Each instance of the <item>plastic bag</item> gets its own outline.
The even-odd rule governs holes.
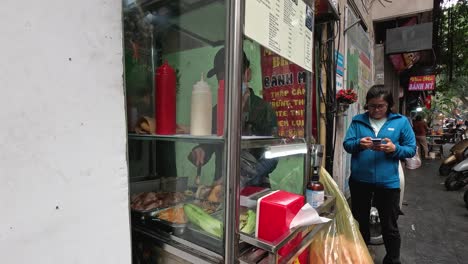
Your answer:
[[[325,169],[321,167],[320,174],[320,182],[324,185],[326,193],[336,197],[335,217],[330,224],[318,233],[316,235],[310,246],[309,264],[354,264],[356,263],[363,264],[373,263],[373,261],[359,231],[358,223],[353,218],[351,211],[345,198],[334,181]]]
[[[420,167],[421,165],[421,160],[419,154],[419,147],[416,147],[416,154],[411,158],[406,158],[405,161],[405,167],[408,169],[416,169]]]
[[[303,168],[304,168],[303,157],[290,156],[292,157],[281,158],[275,170],[270,174],[269,179],[272,190],[282,190],[297,194],[303,194],[303,179],[304,175]]]

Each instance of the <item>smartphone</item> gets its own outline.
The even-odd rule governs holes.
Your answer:
[[[372,140],[374,146],[378,146],[379,145],[382,143],[382,139],[380,138],[374,138],[370,139]]]

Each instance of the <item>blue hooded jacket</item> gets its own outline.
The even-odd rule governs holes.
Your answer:
[[[354,117],[345,137],[343,144],[345,150],[352,155],[351,160],[351,178],[356,181],[374,184],[388,189],[400,188],[399,174],[398,170],[399,160],[413,157],[416,153],[416,142],[413,130],[407,118],[399,114],[388,113],[387,120],[378,133],[377,137],[382,138],[388,138],[395,144],[396,148],[393,153],[388,153],[366,149],[361,149],[360,144],[360,139],[364,137],[376,137],[373,129],[369,121],[369,115],[367,112]],[[381,144],[385,144],[384,140]]]

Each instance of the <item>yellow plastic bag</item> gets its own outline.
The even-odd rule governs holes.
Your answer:
[[[353,218],[351,211],[345,198],[334,181],[325,169],[321,167],[320,174],[320,182],[324,185],[326,193],[336,197],[336,205],[335,216],[330,225],[319,232],[315,237],[310,246],[309,264],[364,264],[373,263],[373,261],[359,231],[358,225]]]

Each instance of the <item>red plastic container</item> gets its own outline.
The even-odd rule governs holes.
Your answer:
[[[175,134],[176,130],[176,75],[174,70],[165,60],[164,64],[159,67],[156,72],[155,81],[155,112],[156,134],[166,135],[170,135]]]
[[[257,204],[257,217],[256,236],[261,239],[271,242],[274,242],[288,232],[290,223],[303,206],[305,202],[303,196],[280,190],[258,199]],[[280,256],[285,256],[292,252],[297,245],[301,243],[302,239],[302,235],[300,232],[296,237],[282,247],[278,252]],[[302,253],[300,254],[297,260],[300,263],[307,263],[308,255],[308,251],[307,249]]]
[[[224,84],[225,86],[224,80],[219,80],[218,85],[217,106],[217,120],[216,124],[217,132],[217,136],[223,136],[224,134],[224,119],[225,99],[225,89]]]

